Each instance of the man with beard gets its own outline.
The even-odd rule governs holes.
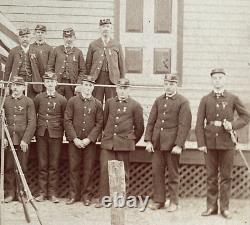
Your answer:
[[[35,27],[35,42],[32,44],[30,45],[39,51],[42,57],[43,63],[43,65],[45,69],[45,71],[47,71],[47,67],[49,58],[52,53],[53,49],[52,46],[48,45],[46,42],[46,30],[47,32],[46,26],[39,24]]]
[[[76,84],[79,79],[86,73],[85,62],[82,51],[78,48],[74,46],[74,42],[76,38],[74,30],[72,28],[68,28],[63,30],[63,35],[64,45],[61,45],[55,48],[49,60],[48,67],[48,71],[55,72],[57,76],[57,81],[60,83],[67,83]],[[58,93],[64,96],[68,99],[74,95],[74,86],[60,85],[57,89]]]
[[[99,23],[99,27],[101,36],[100,38],[90,43],[87,54],[86,61],[87,74],[92,75],[97,84],[110,85],[117,84],[118,80],[124,77],[124,58],[121,45],[116,41],[111,38],[111,34],[112,26],[110,19],[102,19]],[[105,96],[105,102],[109,98],[116,96],[115,88],[111,87],[95,87],[93,95],[102,102]]]
[[[69,141],[69,151],[68,149],[69,157],[70,179],[70,198],[67,202],[68,205],[75,203],[80,198],[85,206],[90,206],[92,194],[91,189],[91,182],[95,160],[96,160],[96,141],[99,135],[101,134],[103,125],[103,111],[101,102],[92,96],[92,94],[94,87],[94,81],[92,76],[83,76],[79,90],[82,92],[73,97],[68,101],[65,113],[64,121],[66,136]],[[81,166],[82,165],[83,176],[81,180],[80,178]]]
[[[38,178],[40,191],[39,192],[39,196],[35,198],[39,202],[44,201],[47,197],[54,203],[58,203],[59,201],[57,198],[57,193],[59,174],[59,162],[64,130],[63,125],[64,112],[66,107],[67,101],[64,97],[56,92],[57,79],[54,73],[47,72],[44,77],[44,84],[46,91],[37,95],[34,100],[36,111],[38,116],[37,121],[36,137],[37,143],[38,160],[39,168],[39,176]]]
[[[231,186],[233,163],[235,152],[235,147],[231,137],[230,132],[241,128],[248,124],[250,119],[250,115],[241,101],[238,96],[225,90],[226,73],[225,73],[224,69],[218,68],[212,70],[210,74],[213,90],[201,99],[198,110],[195,130],[198,144],[198,150],[204,152],[207,177],[207,209],[200,215],[205,216],[209,216],[214,214],[218,214],[218,199],[220,204],[220,209],[221,215],[225,218],[231,218],[231,214],[229,210],[229,203]],[[218,171],[220,171],[220,182],[218,188]],[[234,117],[236,111],[238,115],[238,119]]]
[[[16,151],[17,156],[20,162],[21,168],[26,176],[27,168],[29,151],[28,150],[28,145],[34,135],[36,127],[36,114],[34,104],[32,100],[28,97],[24,96],[23,91],[24,93],[25,87],[25,83],[22,77],[13,77],[11,88],[12,94],[6,97],[4,104],[4,106],[6,121],[11,138]],[[14,170],[15,166],[13,155],[10,149],[5,150],[5,172],[6,192],[5,203],[13,201],[15,197],[16,193],[16,186]],[[4,140],[5,144],[7,143],[7,140]]]
[[[153,197],[154,203],[148,206],[154,210],[164,208],[166,199],[165,180],[165,168],[168,167],[168,187],[170,198],[170,203],[167,207],[167,212],[175,212],[178,208],[179,175],[179,164],[180,156],[183,150],[185,142],[191,127],[191,118],[192,120],[191,112],[188,100],[177,92],[178,78],[176,74],[167,74],[164,79],[164,85],[165,93],[156,99],[153,105],[149,116],[144,139],[146,143],[146,151],[152,153],[153,192]]]
[[[5,71],[5,80],[9,80],[10,74],[13,78],[15,76],[19,76],[23,78],[25,82],[41,82],[44,74],[44,70],[43,61],[39,51],[30,45],[31,36],[30,38],[30,31],[27,27],[19,31],[19,39],[20,45],[10,50],[10,52],[6,62]],[[42,84],[34,84],[32,85],[28,85],[28,97],[35,98],[36,94],[42,91]]]

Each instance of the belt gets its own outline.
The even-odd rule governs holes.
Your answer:
[[[216,121],[218,120],[214,121],[209,121],[208,123],[209,125],[213,125],[219,127],[223,126],[222,125],[222,121]]]

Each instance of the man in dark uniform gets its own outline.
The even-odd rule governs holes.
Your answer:
[[[98,202],[95,207],[97,208],[102,207],[102,198],[109,195],[108,168],[108,160],[119,160],[124,162],[126,181],[129,182],[129,153],[135,150],[135,146],[142,136],[144,131],[144,127],[143,110],[140,104],[129,96],[130,88],[129,89],[130,84],[128,79],[124,78],[120,78],[118,82],[116,90],[117,92],[117,96],[113,98],[108,99],[105,104],[104,115],[104,130],[101,145],[102,150],[100,156],[100,180],[99,189],[100,197]]]
[[[63,30],[63,35],[64,45],[61,45],[55,48],[49,60],[48,67],[48,71],[56,72],[57,78],[58,83],[69,83],[76,84],[79,79],[86,73],[85,62],[82,51],[78,48],[74,46],[74,42],[76,38],[74,30],[72,28],[68,28]],[[66,86],[60,85],[57,90],[59,94],[63,95],[68,99],[74,95],[74,86]]]
[[[86,206],[90,205],[92,196],[91,189],[91,182],[96,155],[96,141],[99,135],[101,134],[103,125],[103,111],[101,102],[92,96],[92,92],[94,88],[94,81],[92,76],[83,76],[81,84],[81,93],[74,97],[73,97],[68,101],[65,113],[64,121],[65,125],[66,136],[69,141],[69,156],[70,178],[70,200],[65,204],[72,204],[78,200],[80,195],[83,202]],[[82,185],[80,185],[80,174],[81,164],[83,167],[83,174]]]
[[[30,42],[31,38],[30,35],[30,31],[27,27],[19,31],[19,39],[20,45],[10,50],[10,52],[6,62],[5,71],[5,80],[8,80],[11,74],[12,77],[17,76],[23,77],[25,82],[41,82],[44,74],[44,70],[43,61],[41,56],[38,50],[31,46],[30,47]],[[34,84],[32,85],[28,85],[28,97],[35,98],[36,94],[42,91],[42,84]]]
[[[37,146],[39,169],[39,185],[40,191],[39,196],[35,199],[40,202],[45,200],[48,196],[52,202],[57,203],[60,201],[57,198],[57,193],[59,174],[59,165],[60,153],[62,145],[63,135],[64,130],[63,125],[64,112],[66,107],[67,101],[62,95],[58,94],[55,90],[57,83],[57,76],[53,73],[47,72],[44,77],[44,86],[46,87],[46,91],[39,94],[35,97],[34,101],[37,114],[37,125],[36,134]]]
[[[35,27],[35,42],[32,44],[30,45],[39,51],[42,57],[43,63],[43,64],[45,71],[47,71],[47,67],[50,55],[51,55],[53,51],[53,47],[46,43],[46,30],[47,32],[46,26],[39,24]]]
[[[112,25],[110,19],[102,19],[99,23],[101,37],[98,39],[90,43],[87,54],[86,61],[87,74],[93,75],[96,84],[111,85],[116,84],[119,79],[124,77],[124,58],[121,45],[116,41],[110,38],[111,34]],[[105,95],[105,102],[109,98],[116,96],[115,88],[105,87],[95,87],[93,94],[96,98],[103,102],[104,97]]]
[[[219,189],[220,191],[220,200],[219,198],[221,215],[226,218],[231,218],[231,215],[229,211],[229,203],[231,184],[234,153],[235,155],[234,144],[231,139],[230,131],[239,129],[249,123],[250,115],[240,100],[237,96],[225,90],[225,83],[226,75],[224,69],[213,69],[210,74],[213,87],[213,91],[202,98],[198,110],[196,127],[195,129],[197,140],[199,150],[205,152],[205,159],[207,175],[207,210],[202,213],[202,216],[209,216],[213,214],[218,214],[218,203]],[[220,187],[218,190],[218,170],[220,170]],[[234,120],[234,116],[235,110],[239,117]]]
[[[14,77],[12,83],[11,87],[12,95],[7,96],[4,103],[4,107],[6,119],[6,121],[10,135],[23,171],[25,175],[27,171],[28,155],[28,145],[34,135],[36,126],[36,116],[34,104],[30,98],[23,95],[25,88],[25,83],[22,77]],[[5,170],[6,192],[5,203],[11,202],[15,198],[16,190],[14,168],[15,162],[12,153],[9,148],[5,153]]]
[[[154,195],[153,196],[154,203],[149,206],[152,210],[163,208],[165,205],[166,198],[165,183],[165,167],[168,166],[168,183],[170,198],[170,203],[167,209],[168,212],[172,212],[178,209],[179,172],[179,162],[182,151],[191,126],[191,118],[192,120],[191,112],[188,100],[177,92],[178,77],[174,74],[167,74],[164,79],[164,85],[165,93],[156,99],[152,107],[149,117],[144,138],[146,143],[146,149],[148,152],[152,152],[153,188]]]

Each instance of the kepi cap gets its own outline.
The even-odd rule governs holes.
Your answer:
[[[47,30],[45,25],[38,24],[35,28],[35,32],[37,30],[42,30],[40,31],[46,32],[46,30]]]
[[[101,19],[99,22],[99,26],[101,26],[105,24],[112,24],[110,20],[111,19]]]
[[[177,74],[166,74],[164,78],[164,81],[173,82],[179,83],[178,82],[178,78]]]
[[[130,83],[128,79],[126,78],[120,78],[118,81],[117,86],[124,87],[129,87],[130,85]]]
[[[21,36],[25,35],[30,34],[30,29],[28,28],[23,28],[19,30],[19,36]]]
[[[51,72],[46,72],[44,76],[43,75],[43,79],[53,80],[57,80],[57,77],[55,73]]]
[[[12,84],[25,85],[25,83],[23,77],[15,76],[14,76],[12,80]]]
[[[223,68],[214,68],[216,69],[212,69],[210,75],[211,76],[214,74],[218,73],[222,73],[222,74],[226,75],[226,74]]]
[[[85,75],[78,81],[81,83],[84,81],[91,82],[89,83],[95,84],[95,81],[93,76],[89,75]]]

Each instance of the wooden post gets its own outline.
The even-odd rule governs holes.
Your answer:
[[[112,161],[108,161],[109,183],[110,191],[110,195],[112,198],[111,219],[111,225],[124,225],[125,223],[125,210],[122,204],[123,203],[125,203],[126,193],[125,174],[124,165],[123,161],[111,160]],[[120,201],[117,202],[117,198],[118,196]]]

